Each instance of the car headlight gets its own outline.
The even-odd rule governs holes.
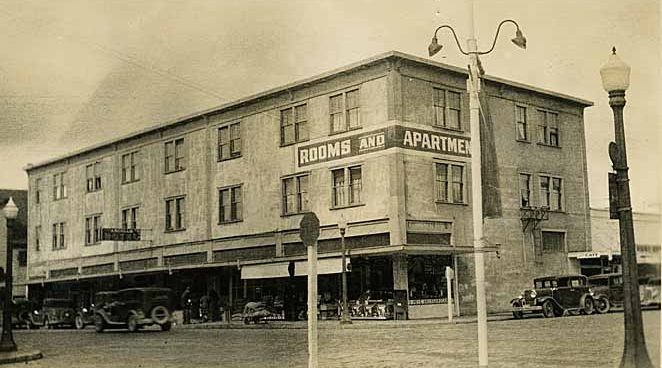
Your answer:
[[[70,313],[69,312],[65,312],[64,315],[65,317],[69,317],[70,315]]]
[[[39,311],[36,310],[32,312],[36,315],[39,315]]]
[[[82,311],[82,312],[87,313],[88,311],[88,309],[87,308],[83,308]]]
[[[536,298],[537,294],[535,290],[532,290],[530,293],[530,297],[533,299],[534,298]]]
[[[518,299],[523,299],[524,297],[521,293],[518,297]]]

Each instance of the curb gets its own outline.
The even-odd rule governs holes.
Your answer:
[[[0,364],[8,364],[24,362],[41,359],[43,358],[43,354],[39,351],[19,351],[13,352],[4,352],[0,353]]]

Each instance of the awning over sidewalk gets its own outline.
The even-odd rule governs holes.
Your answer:
[[[254,265],[245,265],[241,267],[241,279],[256,279],[271,278],[288,277],[289,275],[288,270],[289,262],[276,262],[278,263],[273,263]],[[332,258],[318,259],[317,268],[317,274],[327,274],[342,273],[342,258],[338,257],[339,258]],[[307,276],[307,261],[295,261],[295,276]]]

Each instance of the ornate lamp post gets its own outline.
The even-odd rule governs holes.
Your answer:
[[[511,40],[514,44],[522,49],[526,49],[526,39],[523,35],[517,23],[513,20],[508,19],[501,22],[498,26],[491,49],[484,51],[478,51],[477,46],[475,23],[473,19],[476,5],[474,0],[471,5],[470,28],[470,35],[467,41],[468,51],[464,51],[453,28],[448,25],[443,25],[437,28],[428,49],[430,57],[434,55],[442,49],[442,45],[438,43],[437,32],[445,28],[450,30],[454,37],[460,52],[465,55],[469,56],[470,66],[467,88],[470,96],[469,102],[470,112],[471,146],[471,158],[472,162],[471,171],[473,238],[475,262],[476,294],[479,356],[479,366],[484,368],[488,365],[487,342],[487,319],[485,295],[484,247],[483,224],[481,162],[481,153],[479,123],[479,115],[480,105],[479,101],[480,81],[482,70],[478,56],[488,54],[494,50],[501,27],[506,23],[512,23],[516,28],[515,38]]]
[[[6,256],[5,285],[2,334],[0,341],[0,352],[12,352],[17,351],[17,346],[13,339],[12,326],[12,291],[13,284],[12,280],[13,254],[10,234],[12,222],[16,218],[19,211],[12,198],[10,197],[3,210],[7,223],[7,244],[6,248],[7,252]]]
[[[624,349],[620,367],[652,367],[646,348],[643,330],[639,290],[638,285],[638,270],[636,260],[636,252],[629,183],[623,116],[623,110],[626,102],[625,97],[625,92],[629,86],[630,67],[619,59],[614,46],[609,60],[600,70],[603,87],[609,94],[609,103],[613,111],[615,132],[615,142],[609,142],[609,154],[613,168],[616,172],[616,195],[617,207],[615,212],[619,221],[621,254],[624,284]]]
[[[342,304],[341,317],[340,324],[351,324],[352,322],[349,315],[347,297],[347,287],[346,264],[346,256],[345,235],[348,225],[345,218],[342,214],[338,222],[338,226],[340,231],[341,239],[342,265],[341,278],[342,276]]]

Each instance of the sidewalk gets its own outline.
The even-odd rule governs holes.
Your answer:
[[[462,316],[454,318],[450,323],[447,318],[441,319],[399,320],[356,320],[348,325],[341,325],[338,320],[318,320],[318,327],[321,329],[375,329],[402,328],[423,325],[460,324],[475,323],[477,320],[476,316]],[[255,324],[252,323],[247,325],[239,320],[234,320],[229,323],[225,322],[216,322],[196,323],[184,325],[178,322],[174,327],[184,329],[307,329],[307,321],[266,321]],[[511,313],[500,313],[487,316],[488,322],[508,320],[512,318]]]

